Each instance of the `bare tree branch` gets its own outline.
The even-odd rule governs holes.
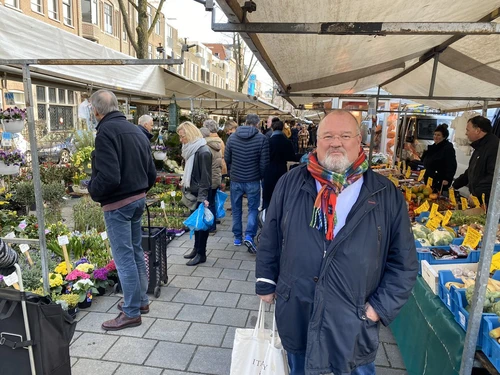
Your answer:
[[[156,24],[158,21],[160,17],[162,7],[165,1],[166,0],[161,0],[159,4],[157,10],[156,8],[156,13],[149,29],[147,33],[148,37],[151,35],[154,29]]]
[[[121,11],[123,20],[127,35],[132,46],[137,53],[138,50],[138,46],[137,41],[134,36],[135,36],[131,29],[128,12],[126,11],[124,0],[118,0],[120,11]],[[136,5],[132,3],[133,6],[137,9]]]
[[[136,10],[137,11],[138,11],[138,7],[135,3],[134,0],[128,0],[129,4],[131,4]]]

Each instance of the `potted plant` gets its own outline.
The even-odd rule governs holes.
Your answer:
[[[63,309],[67,310],[68,314],[74,318],[75,318],[78,311],[79,296],[78,294],[68,293],[69,294],[64,294],[60,295],[55,298],[55,302],[59,304],[63,307]]]
[[[104,295],[107,287],[112,285],[113,287],[114,283],[113,281],[108,279],[108,276],[109,270],[105,267],[102,268],[94,270],[92,276],[94,283],[95,286],[100,296]]]
[[[104,267],[108,270],[108,274],[107,276],[109,280],[110,280],[115,284],[119,282],[118,274],[114,260],[112,260]]]
[[[83,309],[90,307],[92,303],[92,296],[98,294],[98,292],[93,283],[90,279],[81,279],[77,281],[72,285],[72,292],[79,296],[78,301],[78,308]]]
[[[167,154],[167,148],[166,146],[159,144],[157,144],[152,146],[153,153],[153,157],[157,160],[163,160],[166,158]]]
[[[19,173],[20,166],[25,165],[25,161],[24,156],[21,151],[17,150],[10,151],[0,150],[0,175],[10,175]]]
[[[4,127],[4,131],[12,133],[17,133],[21,132],[24,127],[24,121],[26,117],[26,110],[17,107],[12,108],[8,108],[4,110],[0,110],[0,118]]]
[[[76,152],[72,155],[72,162],[75,167],[83,169],[83,171],[87,174],[91,174],[92,171],[91,166],[91,156],[92,152],[95,148],[91,146],[87,146],[81,148]]]

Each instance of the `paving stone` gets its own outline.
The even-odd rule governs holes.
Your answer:
[[[157,319],[146,334],[143,336],[146,338],[155,339],[174,342],[180,342],[184,336],[189,327],[190,323],[173,320],[163,319]]]
[[[204,278],[203,280],[198,287],[199,290],[219,291],[223,292],[226,291],[228,286],[230,282],[229,280],[218,279],[214,278]]]
[[[230,259],[233,257],[234,253],[234,251],[218,250],[213,250],[210,252],[210,256],[212,257],[224,259]]]
[[[210,257],[211,256],[207,257],[206,262],[204,263],[199,264],[198,267],[213,267],[216,262],[218,258]]]
[[[234,339],[235,335],[236,327],[228,327],[226,334],[223,341],[222,346],[224,348],[228,348],[232,349],[233,347]]]
[[[217,242],[222,243],[232,244],[234,240],[231,233],[231,237],[221,237],[221,239]]]
[[[147,315],[147,317],[156,318],[170,319],[174,319],[182,308],[183,304],[168,302],[154,301],[149,305],[151,311]]]
[[[140,338],[128,337],[120,337],[116,343],[110,349],[103,359],[118,362],[136,364],[143,364],[146,359],[156,345],[156,340],[149,340]]]
[[[230,292],[255,295],[255,282],[244,281],[240,281],[232,280],[227,291]]]
[[[247,321],[246,327],[250,328],[254,328],[256,325],[258,315],[258,311],[250,311],[249,317]],[[269,312],[267,312],[266,311],[264,319],[265,318],[264,324],[265,322],[265,328],[270,329],[272,329],[273,321],[273,313]]]
[[[233,233],[231,231],[225,230],[218,230],[217,235],[225,238],[229,238],[233,240],[234,238]],[[232,240],[231,243],[233,242]]]
[[[89,313],[88,311],[80,310],[79,310],[75,318],[75,321],[79,322],[80,321]]]
[[[255,271],[250,271],[248,277],[247,276],[247,281],[254,283],[256,282],[256,280]]]
[[[190,241],[189,239],[185,241],[179,245],[177,245],[178,247],[191,248],[191,249],[194,248],[194,235],[193,237]]]
[[[255,272],[255,268],[256,264],[255,265],[255,260],[244,260],[240,266],[239,270],[245,270]]]
[[[120,299],[119,297],[113,296],[101,296],[93,299],[92,304],[88,309],[87,307],[86,311],[91,312],[108,312]]]
[[[221,273],[223,270],[222,268],[210,267],[196,267],[196,269],[192,274],[192,276],[205,277],[218,278]]]
[[[236,259],[240,260],[249,261],[253,263],[255,269],[255,265],[256,255],[254,254],[252,254],[247,251],[236,251],[232,259]],[[244,249],[247,249],[245,246]]]
[[[169,276],[172,275],[172,276],[177,275],[190,276],[193,272],[194,271],[193,267],[189,267],[185,265],[179,265],[175,264],[171,266],[168,271]]]
[[[249,272],[245,270],[229,269],[224,269],[219,278],[223,279],[234,280],[238,280],[245,281],[248,276]]]
[[[179,291],[181,289],[174,287],[168,286],[164,286],[162,287],[161,288],[161,292],[160,296],[156,299],[150,297],[151,302],[152,301],[156,300],[163,301],[167,301],[167,302],[171,301],[174,297]]]
[[[84,359],[83,358],[78,360],[72,368],[71,373],[73,375],[86,375],[99,373],[97,374],[101,375],[113,375],[116,370],[120,364],[118,363],[103,361]]]
[[[198,348],[188,370],[195,372],[199,372],[203,374],[207,374],[226,375],[230,373],[231,357],[231,350],[227,349],[203,347],[198,347]]]
[[[147,360],[145,365],[177,370],[185,370],[192,357],[197,346],[192,345],[167,342],[159,342]]]
[[[228,293],[220,292],[211,292],[206,301],[205,305],[220,307],[236,307],[241,294]]]
[[[190,249],[183,247],[174,247],[168,246],[167,249],[167,254],[170,255],[184,255],[191,251],[190,250]]]
[[[71,367],[72,367],[76,364],[79,359],[74,357],[71,357],[70,360]]]
[[[173,300],[173,302],[185,303],[192,304],[204,304],[205,301],[209,293],[208,291],[195,290],[189,289],[185,289],[187,290],[180,290],[177,294]]]
[[[226,243],[216,242],[218,243],[208,243],[207,245],[207,249],[214,250],[224,250],[227,248],[228,244]]]
[[[242,309],[254,310],[258,310],[260,305],[260,298],[256,295],[241,295],[240,299],[238,303],[237,308]]]
[[[385,344],[386,343],[382,344],[384,345],[387,356],[392,368],[406,369],[400,352],[397,346],[398,345],[390,344]]]
[[[208,241],[207,239],[207,244],[215,243],[219,242],[222,237],[221,236],[217,236],[213,235],[215,236],[209,236]]]
[[[227,259],[218,259],[216,263],[215,264],[216,267],[227,268],[238,269],[241,264],[241,261],[239,260]]]
[[[220,347],[226,331],[227,327],[225,326],[219,326],[211,324],[193,323],[186,334],[182,341],[183,343],[199,345]]]
[[[379,341],[385,343],[389,343],[396,344],[396,342],[391,330],[387,327],[381,324],[379,334]]]
[[[119,338],[102,334],[88,333],[84,333],[71,345],[70,350],[70,355],[77,357],[82,357],[94,359],[101,359],[102,357],[116,341]]]
[[[140,326],[124,329],[126,330],[116,331],[108,331],[107,333],[110,335],[128,336],[137,337],[143,337],[146,332],[151,326],[155,320],[155,318],[143,316],[141,316],[142,323]]]
[[[200,375],[199,373],[197,374],[189,372],[187,372],[172,370],[167,369],[161,374],[164,375]]]
[[[377,354],[375,361],[375,365],[378,366],[384,366],[389,367],[390,365],[387,357],[385,351],[384,346],[381,344],[380,344],[378,349]]]
[[[160,375],[162,371],[162,369],[142,366],[138,366],[132,365],[122,364],[115,373],[114,375]]]
[[[408,375],[408,373],[404,370],[388,368],[389,367],[384,367],[376,366],[376,374],[379,375]]]
[[[218,307],[211,321],[212,324],[219,324],[232,326],[239,327],[245,327],[248,316],[248,310],[234,309],[228,308],[224,308]]]
[[[196,289],[197,287],[200,283],[202,279],[201,277],[183,276],[175,276],[169,284],[169,286],[176,287],[183,289],[183,288],[190,289]]]
[[[77,324],[76,329],[80,331],[87,332],[102,333],[106,332],[101,328],[102,322],[115,318],[118,314],[118,312],[113,314],[109,313],[90,312],[82,319]]]
[[[176,320],[179,320],[195,322],[201,322],[208,323],[211,319],[215,311],[215,307],[195,305],[186,305],[182,309],[178,315],[177,314]]]
[[[70,344],[71,344],[79,338],[83,333],[84,332],[75,331],[74,333]]]
[[[188,260],[182,257],[184,256],[180,255],[168,255],[167,258],[167,262],[170,264],[184,265],[186,264]]]

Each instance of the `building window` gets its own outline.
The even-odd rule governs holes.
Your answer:
[[[158,20],[155,25],[155,32],[157,35],[161,35],[161,15],[158,19]]]
[[[58,102],[64,104],[66,103],[65,89],[58,89]]]
[[[46,109],[46,104],[37,104],[37,108],[38,120],[46,120],[47,116]]]
[[[11,6],[12,7],[19,8],[19,1],[17,0],[5,0],[5,5]]]
[[[169,48],[173,49],[173,30],[171,26],[167,25],[166,26],[166,44]]]
[[[148,45],[148,59],[152,59],[153,58],[152,45]]]
[[[91,22],[96,25],[98,25],[98,0],[91,0]]]
[[[74,128],[74,124],[73,107],[67,106],[61,106],[53,105],[49,107],[50,125],[50,131],[65,131],[70,130]]]
[[[106,33],[113,34],[113,9],[111,5],[106,3],[104,5],[104,30]]]
[[[46,100],[46,91],[44,86],[36,86],[36,89],[37,101],[40,101],[45,102]]]
[[[31,7],[32,11],[40,13],[44,13],[43,12],[42,0],[31,0]]]
[[[48,0],[48,13],[49,17],[53,19],[58,20],[58,0]]]
[[[70,90],[67,91],[68,99],[68,104],[74,104],[74,91]]]
[[[127,32],[125,28],[125,27],[124,23],[123,26],[122,37],[123,41],[127,41]]]
[[[148,26],[148,28],[150,28],[152,24],[152,10],[150,6],[148,6],[147,9]]]
[[[91,23],[97,25],[98,23],[98,0],[82,0],[81,2],[82,14],[82,21],[87,23]]]
[[[72,26],[72,11],[73,13],[72,6],[72,0],[63,0],[63,20],[66,25]]]
[[[49,102],[51,103],[55,103],[57,102],[56,93],[56,89],[54,88],[50,88],[49,86]]]

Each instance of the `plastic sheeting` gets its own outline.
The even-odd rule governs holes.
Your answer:
[[[406,69],[433,48],[450,39],[451,35],[404,35],[380,37],[353,35],[342,36],[326,35],[268,34],[255,34],[261,44],[258,48],[261,55],[268,56],[267,64],[273,66],[277,76],[292,93],[356,93],[378,85]],[[500,6],[500,0],[487,0],[476,2],[465,0],[423,0],[407,2],[389,0],[371,1],[312,0],[306,3],[300,0],[258,0],[257,10],[246,15],[249,22],[461,22],[476,22]],[[442,55],[443,61],[438,67],[434,96],[475,97],[500,97],[500,51],[497,47],[500,41],[500,35],[484,36],[467,36],[452,44]],[[432,61],[410,74],[383,88],[392,94],[428,96]],[[446,109],[468,106],[468,102],[438,102],[430,100],[424,103],[437,108]],[[310,97],[289,97],[296,104],[309,103],[318,99]],[[243,5],[244,0],[224,0],[234,8]]]

